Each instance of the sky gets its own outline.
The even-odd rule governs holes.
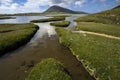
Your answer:
[[[0,14],[8,14],[19,13],[23,13],[38,12],[42,12],[49,8],[51,6],[56,5],[67,8],[73,10],[78,11],[82,11],[90,13],[95,13],[110,9],[118,5],[120,5],[120,0],[0,0]]]

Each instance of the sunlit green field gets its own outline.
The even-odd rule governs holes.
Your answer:
[[[119,66],[120,62],[120,40],[117,40],[104,37],[94,35],[79,33],[73,33],[65,29],[61,28],[57,28],[57,30],[56,30],[59,35],[60,39],[60,42],[70,48],[74,54],[75,55],[79,58],[78,59],[82,61],[84,65],[88,70],[91,74],[92,75],[93,75],[97,78],[99,78],[99,80],[120,80],[120,76],[119,78],[120,72],[120,64]]]
[[[43,60],[34,67],[31,72],[25,80],[73,80],[71,78],[66,71],[63,65],[63,64],[56,60],[52,58],[47,58],[49,59],[45,59]]]
[[[88,71],[98,79],[101,80],[120,80],[120,76],[119,78],[120,72],[120,40],[113,39],[96,35],[81,33],[73,33],[68,30],[61,28],[57,28],[56,30],[60,37],[60,42],[70,48],[74,55],[81,61]],[[99,13],[90,15],[84,17],[80,17],[74,21],[78,22],[77,23],[76,30],[82,30],[87,31],[96,32],[100,34],[102,33],[115,36],[120,37],[120,9],[119,7],[114,9]]]
[[[77,24],[76,29],[78,30],[82,30],[95,32],[107,34],[115,36],[120,37],[120,8],[118,7],[119,8],[115,8],[111,10],[110,10],[95,14],[89,15],[84,17],[80,17],[74,21],[77,21],[78,26]]]
[[[120,25],[116,25],[114,24],[115,25],[111,24],[105,24],[101,23],[89,22],[77,22],[78,25],[76,27],[77,30],[92,31],[93,32],[102,33],[114,36],[120,37]]]
[[[30,24],[0,24],[0,55],[2,55],[9,51],[13,51],[12,50],[17,48],[22,45],[28,42],[35,33],[37,31],[38,27],[36,25]]]

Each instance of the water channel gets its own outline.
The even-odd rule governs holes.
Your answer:
[[[8,53],[0,58],[0,80],[24,80],[26,76],[27,76],[34,65],[38,63],[43,59],[48,58],[54,58],[58,60],[63,63],[66,67],[73,80],[94,80],[94,78],[89,75],[89,74],[84,68],[81,63],[77,60],[75,56],[73,56],[70,50],[61,44],[59,42],[59,38],[56,32],[55,31],[55,27],[49,25],[50,23],[48,22],[46,23],[34,23],[39,26],[39,29],[31,40],[25,45],[19,48],[18,49]],[[36,19],[45,18],[47,17],[41,16],[17,16],[16,19],[2,20],[0,20],[0,24],[7,23],[27,23],[30,21]],[[65,18],[71,22],[70,26],[68,26],[68,29],[72,30],[74,29],[73,25],[74,27],[76,24],[73,20],[78,17],[78,15],[76,16],[73,15],[73,16]],[[83,16],[82,14],[81,16]]]

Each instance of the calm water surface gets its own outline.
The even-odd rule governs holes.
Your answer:
[[[28,23],[32,20],[40,19],[44,18],[48,18],[44,16],[13,16],[16,18],[12,19],[2,19],[0,20],[0,24],[7,23]]]
[[[77,60],[75,56],[73,56],[70,50],[64,46],[60,44],[59,45],[59,41],[58,36],[55,31],[55,27],[48,25],[51,23],[34,23],[39,26],[39,29],[31,40],[24,46],[14,51],[7,54],[0,58],[0,80],[24,80],[25,78],[28,74],[34,65],[41,61],[42,59],[49,58],[55,58],[60,61],[65,65],[69,72],[73,80],[94,80],[94,78],[89,75],[84,68],[81,63]],[[12,23],[28,23],[30,20],[35,19],[45,18],[47,17],[39,16],[33,16],[27,17],[21,16],[17,18],[16,18],[15,22]],[[72,29],[75,24],[73,21],[73,19],[77,17],[73,16],[65,19],[72,21],[72,24],[70,24],[69,29]],[[6,20],[0,20],[3,21],[5,22],[3,23],[9,23],[4,21]],[[9,21],[10,23],[13,21]]]

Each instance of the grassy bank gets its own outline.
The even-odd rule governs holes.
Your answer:
[[[50,25],[58,27],[68,27],[70,23],[70,21],[62,21],[58,22],[54,22],[50,23]]]
[[[38,64],[34,67],[29,75],[25,80],[71,80],[71,78],[66,71],[63,65],[64,64],[62,64],[58,61],[52,58],[48,58],[50,59],[45,59],[43,60]]]
[[[9,51],[11,51],[21,46],[22,45],[23,45],[28,42],[31,38],[32,36],[33,38],[33,36],[37,30],[39,28],[35,25],[31,24],[0,24],[0,55],[2,55]]]
[[[115,36],[120,37],[120,26],[119,28],[120,25],[116,25],[106,24],[101,23],[89,22],[77,22],[78,25],[76,27],[77,30],[92,31],[93,32],[102,33]]]
[[[34,20],[30,21],[36,23],[44,22],[57,21],[65,20],[65,17],[57,16],[53,16],[55,17],[44,19]]]
[[[120,62],[120,41],[118,40],[108,38],[99,36],[86,34],[78,33],[73,33],[65,29],[61,28],[57,28],[57,30],[56,30],[60,37],[60,42],[70,48],[74,54],[79,60],[81,60],[84,65],[89,72],[96,77],[100,79],[98,80],[120,80],[120,76],[119,78],[120,72],[120,64],[119,66]]]

